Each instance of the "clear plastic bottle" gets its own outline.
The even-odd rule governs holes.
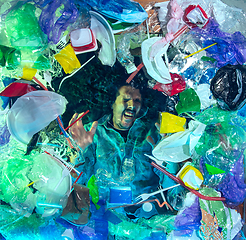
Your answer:
[[[129,182],[133,180],[135,176],[135,168],[134,159],[129,158],[125,158],[122,166],[122,176],[121,180],[125,182]]]

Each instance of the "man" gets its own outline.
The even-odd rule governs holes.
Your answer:
[[[93,173],[98,180],[97,183],[101,190],[108,190],[109,187],[116,186],[131,186],[133,197],[145,192],[155,191],[159,181],[159,177],[153,172],[153,168],[150,164],[150,159],[143,154],[151,154],[153,147],[148,141],[149,135],[155,143],[160,139],[159,135],[153,123],[143,121],[143,118],[146,117],[147,111],[144,112],[141,90],[125,83],[119,86],[115,101],[112,106],[112,115],[106,115],[99,120],[87,125],[83,126],[82,121],[79,121],[71,127],[70,134],[83,151],[81,158],[77,159],[76,164],[84,163],[79,169],[83,174],[80,182],[85,183]],[[71,120],[70,124],[80,116],[76,113]]]

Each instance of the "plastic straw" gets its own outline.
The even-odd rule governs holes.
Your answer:
[[[188,58],[202,51],[206,50],[206,49],[211,47],[217,44],[218,43],[214,43],[210,45],[195,52],[189,55],[184,57],[184,59]]]
[[[73,125],[83,117],[90,111],[88,110],[84,113],[76,120],[65,129],[66,132],[72,125]],[[60,133],[60,134],[61,135],[63,132]]]
[[[126,81],[128,83],[130,83],[132,80],[141,69],[144,65],[143,63],[140,63],[137,68],[137,70],[136,70],[130,75]]]
[[[153,166],[165,174],[173,180],[180,184],[182,186],[187,189],[191,192],[198,196],[200,198],[204,200],[217,201],[225,201],[227,200],[223,197],[213,197],[205,196],[200,193],[197,191],[186,186],[183,181],[170,173],[160,166],[154,162],[151,162],[152,167]]]

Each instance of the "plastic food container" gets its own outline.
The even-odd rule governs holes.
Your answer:
[[[91,29],[87,28],[82,28],[84,29],[79,29],[75,30],[70,33],[71,45],[76,53],[83,53],[91,51],[94,51],[98,48],[96,39]]]

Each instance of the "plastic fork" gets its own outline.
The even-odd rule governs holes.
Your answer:
[[[67,175],[68,177],[68,173],[69,175],[72,169],[73,168],[69,166],[65,166],[62,172],[62,176],[58,183],[54,189],[55,192],[56,190],[62,182]]]
[[[146,200],[150,197],[159,193],[166,191],[175,187],[179,186],[181,184],[176,184],[176,185],[166,188],[159,190],[155,192],[149,193],[144,193],[136,197],[135,199],[136,203],[138,201],[141,201],[137,203],[140,203]]]

